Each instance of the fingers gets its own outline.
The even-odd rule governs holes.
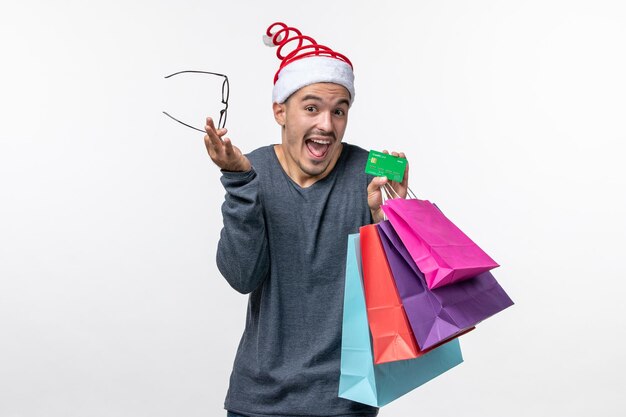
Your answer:
[[[211,132],[215,132],[216,129],[215,128],[214,123],[211,117],[207,117],[206,119],[205,126],[205,130],[209,135]]]
[[[212,118],[208,117],[206,119],[205,131],[207,133],[204,138],[207,149],[212,157],[217,153],[221,152],[223,148],[222,142],[222,138],[227,132],[227,130],[223,128],[221,129],[216,129]]]
[[[207,117],[205,125],[205,130],[207,134],[211,134],[212,133],[221,138],[223,136],[227,133],[227,129],[226,128],[222,128],[216,129],[213,121],[211,117]]]
[[[401,183],[397,183],[393,181],[392,180],[393,185],[398,184],[402,185],[401,186],[406,188],[408,184],[408,180],[409,164],[407,160],[407,164],[406,166],[404,175],[403,180]],[[406,154],[403,152],[398,152],[392,151],[391,154],[392,156],[406,159]],[[385,154],[389,154],[391,153],[387,150],[386,150],[381,151]]]
[[[228,171],[247,171],[251,169],[251,165],[249,161],[241,152],[238,148],[233,145],[231,140],[225,136],[227,132],[226,128],[216,129],[212,118],[207,117],[205,128],[206,134],[204,137],[205,144],[209,155],[213,162],[221,169]]]
[[[403,180],[401,183],[401,186],[406,189],[408,187],[409,171],[409,163],[407,158],[407,163],[405,169]],[[405,153],[401,152],[400,151],[399,155],[401,158],[405,158],[406,160],[406,156]]]
[[[230,139],[228,138],[224,138],[223,140],[224,150],[227,158],[229,158],[233,156],[234,155],[234,151],[232,143]]]
[[[409,175],[409,164],[407,160],[407,163],[404,174],[402,182],[390,181],[390,184],[400,197],[405,198],[407,194]],[[406,154],[403,152],[398,152],[392,151],[391,155],[395,157],[406,158]],[[391,154],[388,150],[381,151],[386,154]],[[369,193],[369,186],[368,191]]]
[[[225,128],[216,129],[212,118],[207,117],[206,121],[205,130],[207,134],[213,143],[217,145],[221,140],[222,137],[227,133],[227,129]]]
[[[398,152],[392,151],[391,154],[393,156],[402,158],[406,158],[406,156],[404,152]],[[390,154],[391,153],[387,150],[383,150],[382,153],[386,154]]]
[[[205,145],[210,156],[213,161],[217,163],[221,159],[224,152],[224,146],[220,134],[223,136],[225,133],[224,129],[216,129],[212,118],[208,117],[207,116],[205,128],[206,134],[204,137]]]
[[[367,192],[369,196],[370,195],[374,193],[379,192],[381,187],[383,187],[388,181],[389,180],[385,177],[376,177],[372,179],[367,188]]]

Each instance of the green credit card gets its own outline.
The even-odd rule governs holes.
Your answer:
[[[379,177],[387,177],[390,181],[402,182],[407,164],[407,159],[394,156],[393,155],[371,150],[369,153],[367,163],[365,169],[366,173]]]

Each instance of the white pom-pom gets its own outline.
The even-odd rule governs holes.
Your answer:
[[[270,47],[274,47],[276,46],[273,41],[273,36],[269,36],[266,34],[264,34],[263,37],[263,42],[266,46]]]

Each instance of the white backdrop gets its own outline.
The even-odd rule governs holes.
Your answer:
[[[162,109],[203,126],[204,115],[218,113],[220,79],[163,79],[168,73],[192,68],[226,73],[232,81],[228,123],[231,139],[245,151],[280,140],[271,112],[271,85],[279,60],[260,40],[268,24],[281,19],[349,56],[355,65],[357,95],[345,140],[368,149],[405,150],[411,163],[411,187],[419,196],[434,201],[502,266],[494,273],[517,305],[486,321],[461,339],[466,363],[382,409],[381,416],[611,416],[623,414],[625,389],[624,274],[622,266],[626,225],[624,150],[626,103],[626,7],[622,1],[421,1],[410,3],[370,1],[265,2],[209,1],[4,1],[0,15],[0,359],[0,417],[220,416],[234,354],[244,323],[246,298],[231,289],[215,268],[215,251],[221,225],[219,172],[207,156],[201,136],[164,117]]]

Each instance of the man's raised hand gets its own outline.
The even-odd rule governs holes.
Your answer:
[[[249,161],[236,146],[233,146],[229,138],[223,137],[227,132],[226,128],[216,129],[212,118],[207,117],[206,121],[205,130],[207,134],[204,137],[205,144],[209,155],[213,162],[221,169],[226,171],[243,172],[248,171],[252,168]]]
[[[384,219],[384,214],[381,207],[382,203],[382,192],[381,188],[388,182],[395,192],[392,198],[394,197],[407,198],[409,166],[408,162],[405,171],[403,181],[399,183],[394,181],[390,181],[385,177],[375,177],[370,183],[367,188],[368,199],[368,203],[374,223],[378,223]],[[397,157],[406,158],[406,155],[402,152],[392,152],[392,155]],[[384,150],[383,153],[388,154],[388,150]]]

